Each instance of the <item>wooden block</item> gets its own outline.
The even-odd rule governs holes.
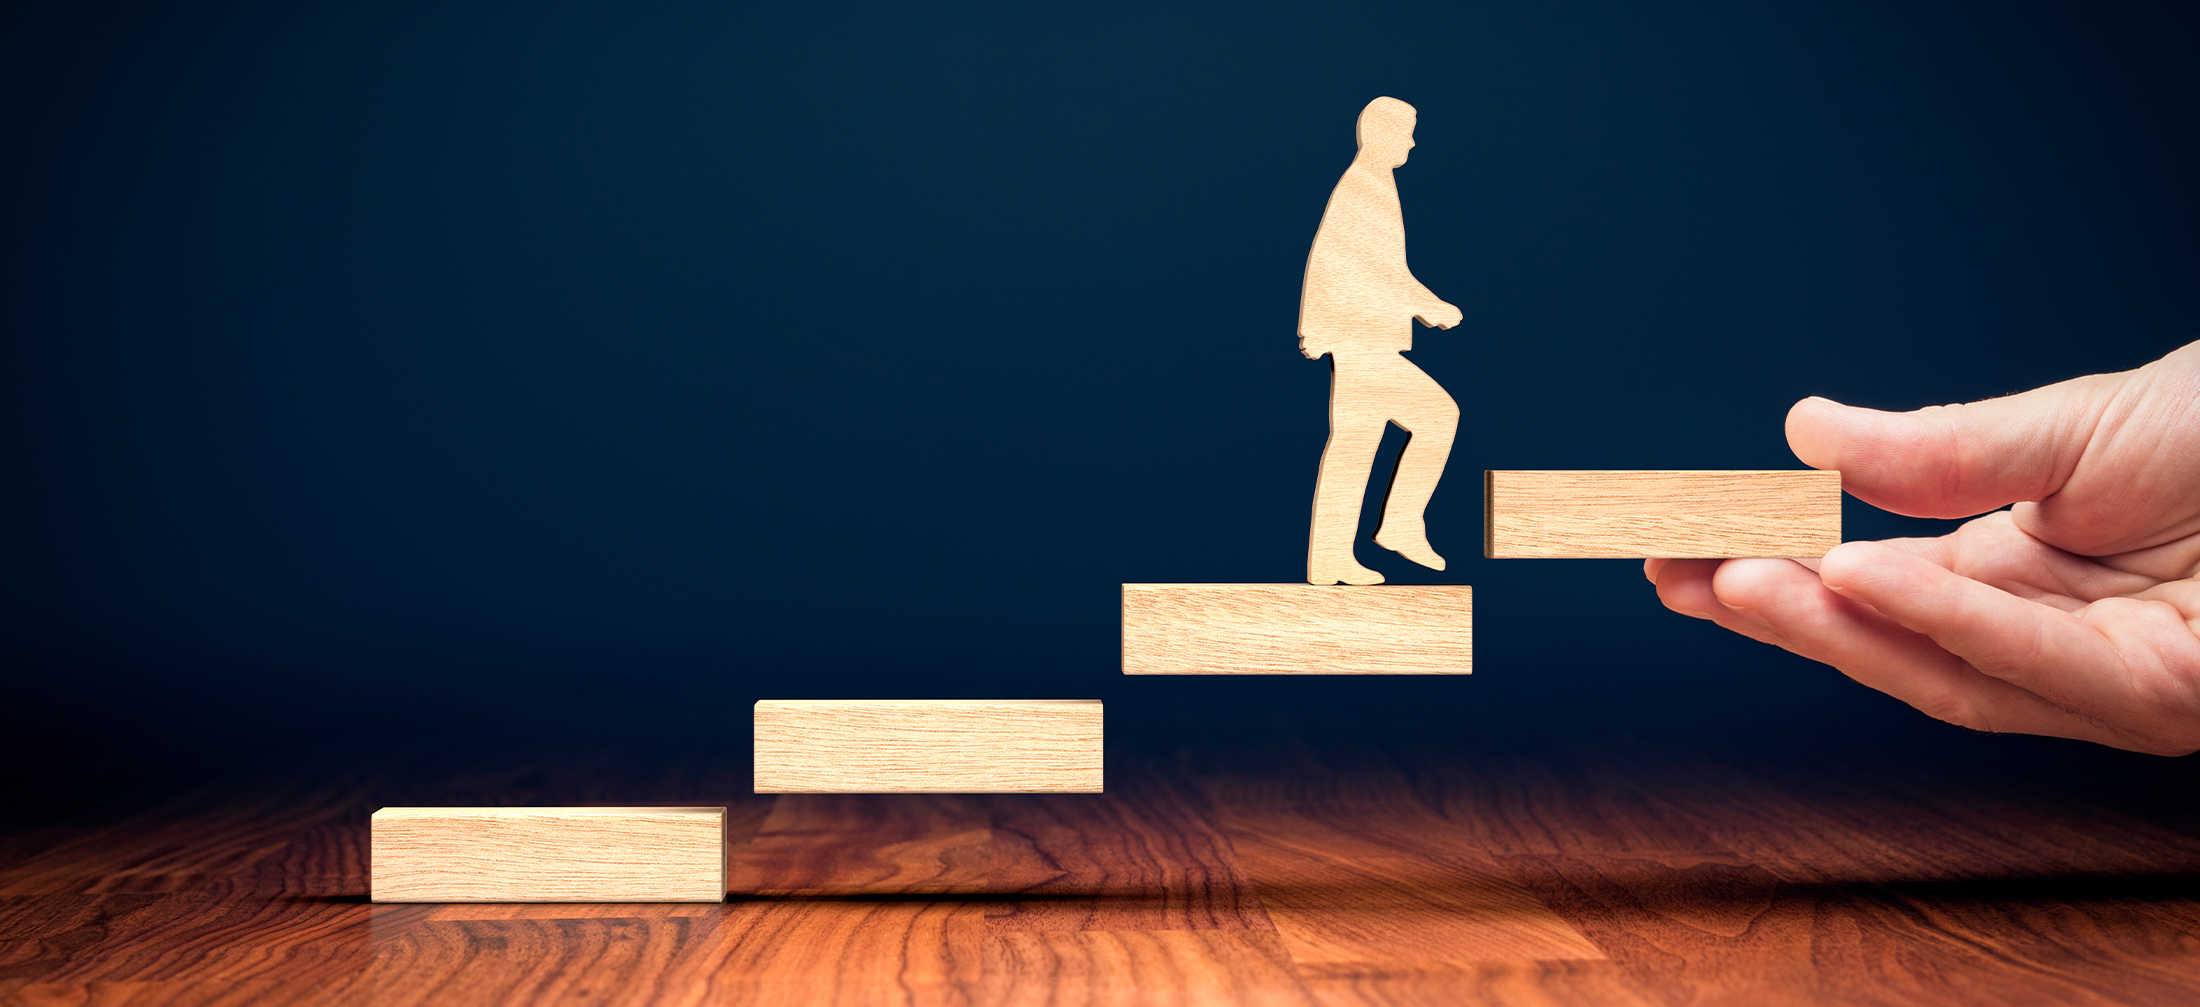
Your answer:
[[[1344,587],[1297,584],[1123,584],[1122,589],[1122,652],[1124,674],[1469,674],[1472,661],[1472,588],[1464,585],[1396,585]]]
[[[754,707],[754,790],[760,793],[1098,793],[1103,789],[1102,762],[1103,706],[1099,700],[761,700]]]
[[[1837,471],[1779,470],[1771,471],[1490,471],[1485,473],[1485,555],[1490,558],[1650,558],[1818,557],[1841,543],[1841,476]]]
[[[725,807],[459,808],[382,808],[371,817],[370,898],[376,902],[717,902],[725,899]]]

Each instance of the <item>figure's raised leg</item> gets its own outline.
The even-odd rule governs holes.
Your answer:
[[[1323,453],[1312,510],[1308,564],[1309,584],[1382,584],[1384,576],[1359,564],[1352,549],[1358,528],[1362,499],[1387,419],[1380,413],[1380,396],[1370,396],[1364,379],[1369,376],[1365,368],[1334,360],[1330,415],[1331,433]]]
[[[1396,357],[1396,367],[1385,367],[1382,384],[1385,398],[1392,406],[1391,418],[1409,433],[1387,494],[1382,517],[1374,541],[1414,562],[1436,570],[1445,570],[1446,560],[1433,549],[1427,540],[1424,513],[1445,468],[1457,431],[1459,411],[1455,402],[1434,379],[1402,357]]]

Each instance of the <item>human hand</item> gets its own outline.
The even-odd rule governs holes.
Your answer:
[[[1439,300],[1423,308],[1415,317],[1423,325],[1438,329],[1448,329],[1460,323],[1463,317],[1461,311],[1453,305]]]
[[[1844,543],[1816,562],[1784,560],[1649,560],[1644,568],[1667,607],[1826,664],[1940,719],[1975,729],[2077,738],[2142,752],[2180,756],[2200,749],[2200,488],[2200,342],[2133,371],[2083,377],[2000,399],[1898,413],[1848,407],[1822,398],[1804,399],[1788,413],[1787,436],[1795,455],[1814,468],[1840,470],[1845,491],[1884,509],[1919,517],[1957,518],[2016,502],[1939,538]]]

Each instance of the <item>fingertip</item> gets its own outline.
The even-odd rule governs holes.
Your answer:
[[[1960,472],[1953,468],[1964,455],[1956,448],[1957,430],[1945,406],[1904,413],[1850,406],[1816,396],[1797,402],[1788,413],[1785,432],[1792,452],[1805,464],[1817,470],[1841,472],[1843,491],[1875,506],[1912,516],[1952,517],[1984,510],[1962,499]]]
[[[1723,562],[1712,579],[1712,593],[1720,604],[1740,617],[1765,625],[1809,607],[1807,596],[1822,593],[1822,586],[1810,571],[1787,559],[1743,559]]]
[[[1721,564],[1711,580],[1716,598],[1727,607],[1755,608],[1763,601],[1765,592],[1775,582],[1774,564],[1786,564],[1779,560],[1730,560]]]
[[[1680,560],[1662,559],[1651,561],[1659,564],[1654,580],[1660,602],[1677,613],[1700,619],[1715,619],[1721,608],[1710,587],[1720,561],[1710,560]]]
[[[1828,588],[1837,591],[1846,591],[1869,586],[1876,574],[1886,569],[1889,563],[1904,558],[1904,554],[1879,542],[1859,541],[1839,544],[1820,560],[1819,576]]]
[[[1950,616],[1947,606],[1962,594],[1959,582],[1965,580],[1942,566],[1882,542],[1849,542],[1828,553],[1821,567],[1821,580],[1836,594],[1873,608],[1913,632],[1930,634]]]
[[[1853,424],[1852,414],[1860,411],[1822,396],[1810,396],[1799,401],[1789,410],[1783,427],[1792,452],[1807,465],[1819,470],[1836,470],[1842,467],[1849,429]]]
[[[1647,580],[1654,585],[1657,583],[1659,573],[1667,561],[1660,558],[1651,558],[1645,560],[1643,571]]]
[[[1845,574],[1856,567],[1863,557],[1868,556],[1874,543],[1866,541],[1853,541],[1839,544],[1822,556],[1819,561],[1819,572],[1822,580],[1828,581],[1830,587],[1832,581],[1845,579]]]

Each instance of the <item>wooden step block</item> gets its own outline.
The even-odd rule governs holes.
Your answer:
[[[1122,584],[1122,658],[1124,674],[1470,674],[1472,662],[1472,587],[1462,585],[1315,586],[1303,583],[1257,584]]]
[[[371,816],[370,899],[377,902],[718,902],[725,898],[725,809],[721,807],[615,807],[563,808],[473,807],[381,808]]]
[[[1099,793],[1103,791],[1103,703],[1098,700],[761,700],[754,706],[754,791],[758,793]]]
[[[1837,471],[1777,470],[1769,471],[1489,471],[1485,473],[1485,555],[1490,558],[1652,558],[1818,557],[1841,542],[1841,477]]]

